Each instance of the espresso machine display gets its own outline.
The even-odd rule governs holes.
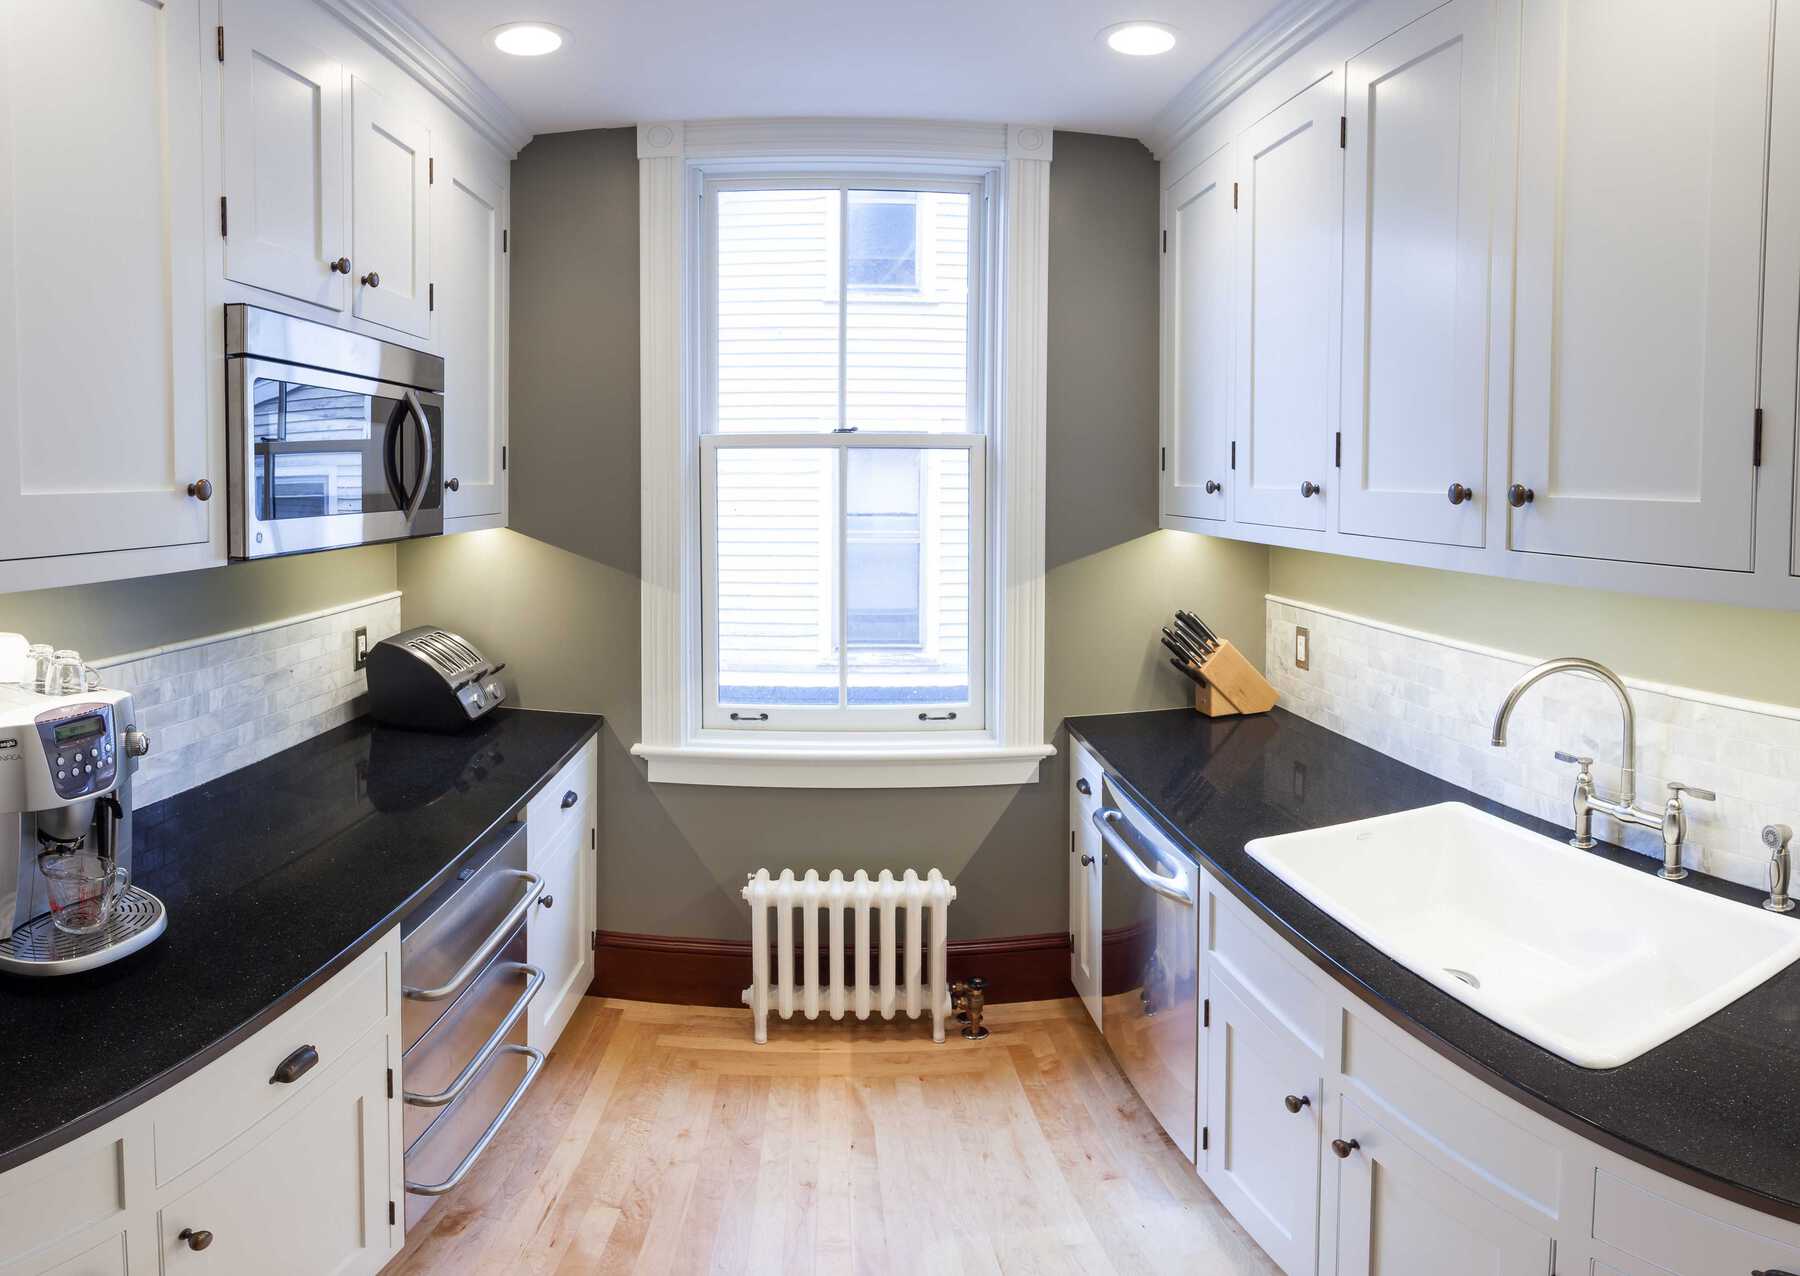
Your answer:
[[[166,927],[163,903],[131,882],[131,775],[150,742],[134,728],[131,695],[102,688],[64,696],[0,687],[0,972],[28,975],[69,974],[117,960],[153,941]]]

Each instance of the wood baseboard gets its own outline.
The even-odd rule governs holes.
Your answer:
[[[752,977],[749,941],[685,938],[598,931],[595,940],[595,977],[588,991],[590,995],[641,1001],[710,1006],[737,1006]],[[948,942],[948,975],[952,982],[978,975],[987,980],[987,1000],[994,1003],[1050,999],[1075,995],[1069,976],[1070,942],[1065,932]]]

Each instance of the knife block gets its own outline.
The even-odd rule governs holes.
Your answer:
[[[1203,663],[1188,665],[1206,681],[1195,690],[1195,709],[1203,715],[1217,717],[1266,712],[1276,704],[1279,695],[1273,687],[1229,641],[1223,641]]]

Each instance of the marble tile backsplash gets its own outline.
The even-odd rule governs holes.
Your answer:
[[[1553,649],[1528,655],[1492,649],[1310,606],[1304,602],[1270,595],[1265,609],[1267,673],[1286,709],[1422,770],[1524,811],[1569,827],[1575,768],[1555,761],[1555,750],[1594,757],[1596,784],[1605,796],[1619,792],[1620,714],[1612,691],[1593,678],[1560,675],[1539,683],[1518,703],[1503,750],[1489,745],[1493,717],[1506,692],[1524,670],[1548,657],[1585,654]],[[1747,885],[1766,885],[1766,860],[1757,835],[1766,823],[1800,824],[1800,710],[1626,678],[1636,708],[1639,805],[1659,810],[1673,779],[1717,792],[1717,802],[1690,800],[1686,865]],[[1595,835],[1661,858],[1661,835],[1595,815]],[[1296,625],[1310,629],[1309,670],[1293,666]]]
[[[259,760],[345,722],[360,713],[367,686],[363,671],[354,669],[354,630],[366,626],[370,645],[400,630],[401,597],[398,592],[254,628],[93,662],[106,685],[132,691],[138,726],[151,736],[151,752],[142,760],[134,782],[133,803],[141,808]]]

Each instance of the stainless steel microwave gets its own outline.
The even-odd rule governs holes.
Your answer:
[[[230,556],[249,559],[391,541],[443,532],[444,359],[356,333],[245,304],[225,306]]]

